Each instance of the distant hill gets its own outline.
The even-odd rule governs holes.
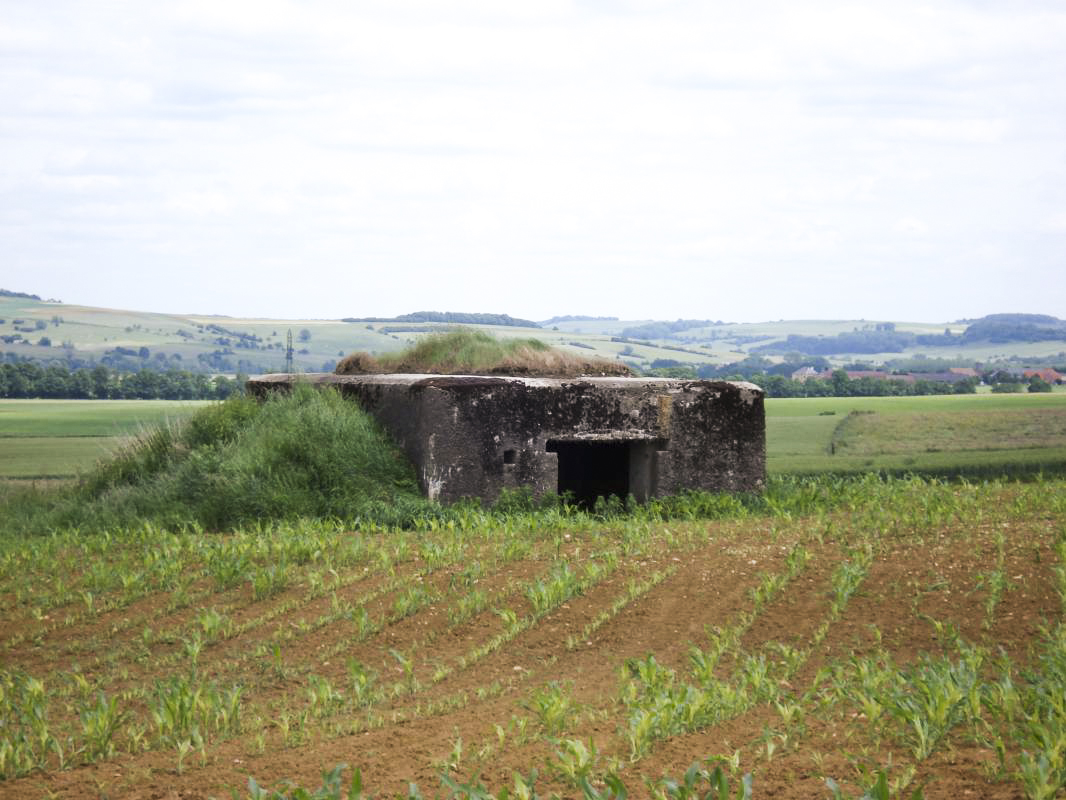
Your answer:
[[[0,289],[0,297],[17,298],[27,299],[41,301],[41,299],[38,295],[12,291],[4,289]]]
[[[1017,314],[995,314],[973,321],[960,338],[963,343],[986,341],[996,344],[1011,342],[1030,342],[1060,340],[1066,340],[1066,321],[1052,316],[1032,314]]]
[[[906,349],[920,344],[935,345],[955,345],[960,337],[940,334],[922,335],[879,328],[878,329],[843,332],[831,337],[819,336],[788,335],[785,340],[752,347],[750,352],[765,354],[784,354],[790,352],[797,352],[810,355],[900,353]]]
[[[1066,341],[1066,322],[1053,316],[1029,314],[994,314],[972,321],[961,335],[956,335],[947,330],[941,334],[920,334],[896,330],[894,323],[879,323],[865,329],[839,333],[832,337],[789,335],[783,340],[751,348],[752,353],[775,354],[795,352],[813,355],[900,353],[915,347],[962,347],[984,343],[995,344],[1052,341]]]
[[[501,314],[422,311],[401,316],[336,319],[258,319],[189,314],[164,314],[83,306],[43,300],[30,293],[0,290],[0,360],[58,364],[73,368],[100,365],[121,371],[176,369],[210,374],[261,373],[285,369],[289,333],[293,341],[294,367],[299,371],[331,371],[342,357],[361,350],[378,357],[410,347],[426,335],[460,325],[485,329],[501,339],[531,337],[576,356],[598,356],[643,370],[669,365],[703,374],[714,367],[722,375],[741,374],[741,368],[787,370],[790,363],[859,369],[873,367],[848,365],[939,359],[957,366],[991,363],[1060,366],[1066,364],[1066,323],[1052,316],[1029,314],[997,314],[973,320],[934,323],[851,320],[781,320],[751,323],[692,320],[618,319],[580,315],[560,315],[541,323]]]
[[[611,316],[568,315],[555,316],[541,323],[542,326],[549,326],[567,322],[610,321],[618,321],[619,317]]]
[[[376,317],[356,318],[343,318],[342,321],[352,323],[434,323],[480,325],[492,325],[514,327],[535,328],[540,327],[539,323],[529,320],[514,318],[505,314],[421,311],[389,318]]]
[[[29,294],[4,291],[0,296],[0,359],[7,361],[31,361],[42,365],[61,364],[71,369],[101,365],[120,371],[165,370],[173,369],[210,374],[261,373],[285,368],[287,336],[290,330],[294,340],[294,366],[303,371],[329,371],[345,353],[355,348],[383,351],[402,348],[407,341],[387,333],[370,331],[337,321],[240,319],[227,317],[162,314],[46,302]]]
[[[697,328],[704,328],[716,325],[723,325],[721,321],[716,322],[709,320],[679,319],[675,321],[651,322],[636,326],[627,327],[622,330],[620,335],[625,338],[632,339],[649,339],[668,338],[672,335],[680,332]]]
[[[44,365],[59,364],[74,368],[102,365],[118,371],[165,370],[173,369],[212,374],[259,373],[284,370],[289,332],[293,340],[293,366],[299,371],[329,371],[348,353],[361,350],[380,355],[407,347],[426,333],[462,324],[530,335],[541,329],[537,323],[503,314],[438,312],[421,312],[386,319],[389,324],[354,325],[352,320],[293,320],[245,319],[218,315],[164,314],[65,304],[59,305],[30,294],[5,290],[0,293],[0,361],[31,361]]]

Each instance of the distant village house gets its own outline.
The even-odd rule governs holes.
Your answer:
[[[1033,369],[1023,370],[1022,375],[1027,380],[1037,376],[1050,384],[1062,384],[1066,380],[1066,376],[1051,368],[1044,368],[1042,369]]]

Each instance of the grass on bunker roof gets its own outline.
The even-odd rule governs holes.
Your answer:
[[[337,374],[412,373],[451,374],[500,374],[545,377],[569,377],[607,375],[632,375],[630,368],[621,362],[597,358],[583,358],[554,348],[535,338],[497,338],[484,331],[469,329],[458,330],[422,337],[407,350],[375,357],[363,352],[350,354],[339,363],[336,369]]]

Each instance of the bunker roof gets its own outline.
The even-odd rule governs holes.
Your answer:
[[[631,378],[611,376],[604,377],[596,376],[564,378],[542,378],[519,376],[435,374],[417,373],[340,375],[330,373],[312,373],[297,375],[278,373],[254,377],[254,385],[269,384],[288,385],[296,381],[304,381],[317,386],[334,385],[338,386],[363,384],[458,389],[465,387],[483,387],[495,385],[515,385],[533,388],[551,388],[585,384],[604,389],[684,388],[697,389],[726,383],[695,380],[689,381],[670,378],[653,377]],[[763,395],[763,390],[753,383],[731,380],[728,384],[742,390]]]

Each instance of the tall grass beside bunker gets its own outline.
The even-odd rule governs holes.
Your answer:
[[[365,514],[377,518],[412,515],[428,507],[418,493],[410,464],[368,415],[334,391],[320,391],[298,384],[291,393],[279,393],[262,403],[240,396],[203,409],[184,422],[151,428],[135,438],[115,456],[100,463],[74,485],[56,490],[11,492],[5,500],[0,533],[46,533],[53,530],[78,529],[91,531],[127,529],[149,523],[172,529],[191,527],[219,530],[300,517],[333,517],[349,519]]]

